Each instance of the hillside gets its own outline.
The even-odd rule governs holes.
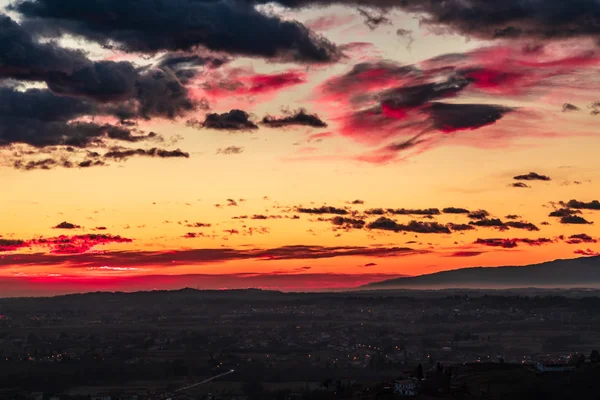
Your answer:
[[[522,266],[486,267],[477,267],[465,268],[411,277],[398,278],[374,283],[362,286],[366,289],[401,288],[422,289],[467,288],[512,288],[535,287],[543,288],[554,287],[575,287],[600,288],[600,256],[551,261],[539,264]]]

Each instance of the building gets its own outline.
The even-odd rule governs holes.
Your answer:
[[[417,382],[413,379],[404,379],[402,380],[398,380],[394,382],[394,393],[403,396],[416,396],[418,393]]]
[[[536,369],[540,372],[562,372],[575,370],[575,366],[573,365],[566,364],[562,363],[547,363],[540,361],[536,364]]]

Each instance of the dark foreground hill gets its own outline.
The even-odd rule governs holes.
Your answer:
[[[465,288],[496,289],[533,287],[544,288],[560,288],[573,287],[600,288],[600,256],[596,256],[554,261],[539,264],[523,266],[481,267],[465,268],[411,277],[398,278],[370,284],[363,287],[365,289],[432,289]]]

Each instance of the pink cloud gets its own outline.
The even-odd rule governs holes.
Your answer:
[[[323,16],[312,19],[305,22],[305,26],[312,30],[317,31],[326,31],[334,29],[354,21],[357,16],[350,14],[346,15],[333,15]]]
[[[324,132],[312,134],[308,136],[307,141],[308,142],[319,141],[325,138],[326,138],[330,137],[334,135],[334,133],[329,131],[330,132]]]
[[[248,109],[248,102],[259,101],[266,101],[270,99],[283,89],[302,84],[307,82],[307,75],[305,71],[294,69],[278,73],[266,74],[256,74],[251,69],[237,68],[222,68],[218,70],[211,71],[192,82],[190,88],[191,96],[196,99],[207,99],[210,104],[215,104],[222,108],[239,108]]]

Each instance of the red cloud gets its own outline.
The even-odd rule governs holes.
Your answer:
[[[25,241],[21,240],[6,239],[0,238],[0,252],[5,252],[14,251],[27,246],[28,245]]]
[[[440,102],[443,98],[488,95],[528,98],[550,96],[552,90],[599,86],[589,74],[600,62],[600,51],[586,43],[570,42],[566,44],[555,43],[533,49],[518,44],[484,47],[467,53],[442,56],[414,65],[401,65],[390,62],[369,62],[357,64],[346,74],[329,79],[320,88],[319,107],[327,109],[331,115],[329,119],[339,124],[339,134],[362,144],[376,146],[380,149],[353,158],[365,162],[382,163],[405,159],[407,148],[391,146],[390,141],[403,141],[416,136],[426,139],[411,154],[416,154],[440,143],[443,134],[477,130],[477,136],[460,134],[443,143],[485,147],[506,146],[517,131],[539,136],[559,136],[540,127],[538,114],[531,110],[518,110],[503,106],[502,99],[494,99],[494,106],[486,102],[467,104],[463,101],[457,104]],[[519,118],[509,118],[501,127],[491,127],[509,114],[519,114]],[[535,129],[528,128],[535,123]]]
[[[499,94],[506,94],[515,95],[523,91],[524,87],[524,81],[525,75],[520,73],[502,71],[498,70],[482,68],[468,73],[465,75],[473,81],[473,87],[481,91]]]
[[[76,235],[72,236],[62,235],[57,237],[47,238],[39,238],[26,241],[22,240],[12,240],[0,239],[0,251],[5,252],[18,250],[27,247],[45,247],[50,249],[50,253],[63,255],[70,254],[82,254],[87,252],[98,246],[113,243],[127,243],[132,242],[132,239],[125,238],[108,234],[86,234],[84,235]]]
[[[574,251],[574,255],[575,254],[586,256],[600,256],[600,253],[596,251],[592,250],[588,248],[589,249],[579,249]]]
[[[248,84],[248,93],[253,94],[258,94],[280,89],[289,86],[306,82],[306,74],[299,71],[290,71],[284,73],[269,75],[257,75],[251,76],[245,79]]]
[[[209,101],[219,103],[220,107],[225,107],[222,101],[237,98],[238,103],[228,103],[226,108],[238,105],[242,105],[239,100],[243,99],[246,107],[248,98],[258,96],[264,101],[281,89],[301,84],[306,82],[307,76],[305,72],[300,70],[289,70],[284,72],[271,74],[255,74],[254,72],[244,69],[220,69],[212,72],[200,82],[194,82],[194,88],[190,89],[195,98],[208,98]]]

